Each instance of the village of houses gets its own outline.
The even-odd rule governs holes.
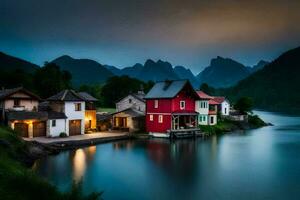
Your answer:
[[[196,136],[201,133],[200,125],[212,126],[218,124],[218,117],[231,117],[237,120],[242,120],[230,115],[231,109],[229,101],[224,97],[218,97],[210,96],[201,91],[196,91],[192,86],[188,80],[158,81],[146,95],[143,91],[129,94],[116,102],[116,112],[112,113],[97,112],[95,104],[98,100],[86,92],[76,92],[73,90],[64,90],[46,99],[42,99],[35,94],[22,87],[10,89],[2,89],[0,92],[0,100],[1,122],[20,133],[23,138],[30,139],[43,138],[43,141],[50,140],[54,138],[60,139],[76,137],[86,135],[101,134],[101,135],[117,133],[131,134],[136,133],[147,133],[151,136],[156,137],[168,137],[175,138],[185,136]]]

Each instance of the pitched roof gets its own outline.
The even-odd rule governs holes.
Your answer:
[[[47,99],[49,101],[86,101],[85,99],[78,94],[73,90],[64,90],[52,96]]]
[[[209,105],[219,105],[221,103],[216,102],[214,99],[210,99],[209,101]]]
[[[188,85],[193,89],[189,81],[187,80],[170,80],[172,81],[166,80],[168,81],[157,82],[147,94],[146,93],[145,99],[162,98],[173,98],[187,85]]]
[[[143,102],[145,102],[145,98],[144,100],[145,96],[145,94],[143,93],[135,93],[131,94],[131,95]]]
[[[97,101],[99,100],[97,99],[88,93],[86,92],[81,92],[77,93],[77,94],[87,101],[92,101],[90,102]]]
[[[213,100],[219,103],[220,104],[226,100],[226,98],[224,97],[213,97]]]
[[[0,99],[3,99],[15,93],[19,92],[23,92],[27,94],[33,98],[38,99],[36,100],[41,100],[41,98],[33,93],[29,91],[22,87],[18,87],[16,88],[8,89],[0,90]]]
[[[201,99],[212,99],[213,97],[207,94],[202,91],[198,90],[200,91],[196,91],[198,95]]]
[[[140,117],[145,116],[145,113],[132,108],[127,108],[127,109],[113,113],[112,115],[119,114],[117,113],[122,113],[122,112],[129,115],[134,118],[135,117]]]

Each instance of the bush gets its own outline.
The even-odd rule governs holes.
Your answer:
[[[263,120],[258,117],[260,116],[254,115],[249,115],[248,118],[248,122],[251,126],[256,127],[261,127],[266,125],[266,124]]]
[[[68,136],[65,132],[61,132],[59,135],[59,137],[64,138]]]

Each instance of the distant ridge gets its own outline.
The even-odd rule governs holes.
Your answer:
[[[87,59],[76,59],[71,57],[67,55],[64,55],[52,61],[54,63],[58,65],[61,69],[66,70],[70,72],[72,76],[72,81],[75,86],[78,86],[82,84],[101,84],[105,82],[108,78],[114,76],[114,74],[109,70],[105,67],[99,63],[93,60]]]
[[[34,72],[37,68],[38,70],[39,66],[24,60],[13,56],[8,55],[2,52],[0,52],[0,70],[10,71],[11,70],[18,70],[16,69],[22,70],[26,72]]]

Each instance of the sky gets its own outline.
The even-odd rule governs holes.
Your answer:
[[[169,62],[174,66],[181,65],[191,69],[196,74],[208,66],[212,58],[219,56],[232,58],[246,65],[253,65],[262,59],[271,61],[285,51],[300,46],[300,0],[253,0],[249,1],[241,0],[209,0],[205,1],[197,0],[65,0],[28,0],[24,1],[16,0],[0,0],[0,50],[8,54],[25,59],[41,66],[46,61],[50,61],[62,55],[69,55],[75,58],[88,58],[93,59],[103,64],[113,65],[120,68],[131,66],[137,63],[144,63],[146,59],[161,59]]]

